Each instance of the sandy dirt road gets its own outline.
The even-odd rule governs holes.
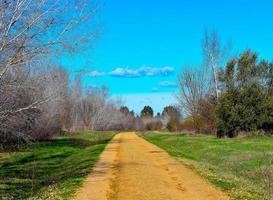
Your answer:
[[[96,165],[93,171],[86,180],[81,188],[77,193],[75,199],[80,200],[225,200],[229,199],[225,194],[215,188],[206,181],[184,166],[178,161],[159,148],[139,137],[134,133],[121,133],[116,135],[112,141],[107,146]]]

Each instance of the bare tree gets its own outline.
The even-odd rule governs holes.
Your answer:
[[[50,110],[44,106],[52,107],[52,111],[59,106],[53,106],[54,102],[60,102],[60,96],[64,95],[61,91],[66,87],[67,81],[61,80],[60,76],[56,79],[55,63],[57,55],[79,49],[86,41],[92,38],[91,32],[79,36],[79,31],[75,31],[75,28],[79,29],[84,26],[84,22],[89,21],[95,10],[93,6],[87,5],[89,1],[79,0],[39,0],[35,1],[31,0],[7,0],[0,2],[0,102],[0,128],[1,144],[7,135],[11,135],[20,137],[24,135],[24,140],[30,136],[33,129],[33,126],[39,117],[46,114],[44,112]]]
[[[181,106],[186,113],[187,116],[191,116],[198,112],[198,105],[201,100],[206,96],[210,94],[211,90],[211,88],[210,77],[202,70],[197,69],[195,70],[187,69],[189,70],[182,71],[180,75],[178,77],[178,86],[179,90],[177,95],[176,96]]]
[[[214,92],[216,96],[217,99],[219,95],[219,94],[218,71],[219,73],[220,66],[224,64],[228,57],[229,53],[231,49],[231,43],[227,43],[225,46],[221,46],[219,36],[217,31],[208,32],[206,28],[204,32],[204,37],[202,43],[203,55],[204,61],[204,65],[208,72],[211,71],[212,77],[212,81],[214,84]]]
[[[35,118],[34,123],[30,126],[32,126],[32,133],[31,135],[33,139],[43,139],[48,138],[52,136],[57,133],[59,133],[65,124],[64,120],[70,120],[66,118],[69,117],[67,107],[68,107],[67,103],[68,93],[68,76],[67,72],[59,68],[53,69],[55,70],[50,71],[46,80],[39,88],[41,91],[41,95],[45,97],[52,96],[53,98],[38,107],[40,113],[38,117]]]
[[[201,119],[203,119],[201,106],[203,101],[211,96],[212,87],[211,84],[211,79],[209,75],[202,70],[198,69],[192,70],[188,69],[181,72],[181,73],[178,77],[178,86],[179,90],[176,96],[178,100],[180,105],[185,113],[185,117],[189,117],[192,118],[194,124],[193,125],[198,132],[201,131],[201,127],[203,127],[203,124],[200,124],[204,122],[205,121]]]
[[[130,113],[126,114],[121,112],[119,108],[122,104],[120,101],[112,99],[108,92],[108,90],[105,86],[101,87],[88,87],[83,89],[81,85],[81,79],[77,78],[74,86],[71,93],[71,101],[70,99],[72,109],[71,114],[71,118],[72,124],[71,128],[74,130],[123,130],[128,129],[132,126],[134,118]]]

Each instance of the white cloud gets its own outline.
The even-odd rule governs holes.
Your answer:
[[[98,77],[106,75],[104,74],[106,73],[95,71],[93,71],[88,74],[92,77]]]
[[[152,90],[152,92],[158,92],[159,90],[159,88],[157,87],[153,87]]]
[[[122,68],[116,68],[116,69],[108,73],[110,76],[125,77],[136,77],[140,76],[137,70],[133,70]]]
[[[117,68],[112,71],[106,73],[102,72],[94,71],[90,73],[90,76],[93,77],[103,76],[106,75],[116,77],[134,78],[141,77],[145,77],[164,76],[168,76],[174,73],[175,69],[173,67],[169,67],[168,66],[159,68],[147,67],[142,67],[135,69],[121,68]]]
[[[159,83],[160,86],[165,87],[175,87],[178,85],[174,82],[167,81],[163,81]]]
[[[145,67],[141,67],[137,69],[139,73],[143,76],[167,76],[171,74],[175,71],[173,67],[165,67],[159,68]]]

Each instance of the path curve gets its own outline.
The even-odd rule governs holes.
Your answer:
[[[222,192],[214,187],[195,173],[185,167],[178,161],[170,156],[164,151],[156,146],[139,137],[134,133],[121,133],[116,135],[112,141],[107,145],[99,160],[93,170],[77,193],[75,199],[78,200],[228,200],[229,198]]]

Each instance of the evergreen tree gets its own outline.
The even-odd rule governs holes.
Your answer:
[[[238,59],[234,59],[228,63],[225,69],[220,74],[220,81],[222,88],[222,93],[218,101],[216,108],[218,134],[219,138],[225,135],[232,137],[236,136],[239,131],[255,131],[261,129],[267,130],[272,129],[273,123],[272,117],[273,112],[272,89],[272,65],[264,61],[258,62],[257,54],[251,52],[251,51],[247,51]]]
[[[144,106],[144,107],[141,112],[141,117],[153,117],[153,109],[149,106]]]

